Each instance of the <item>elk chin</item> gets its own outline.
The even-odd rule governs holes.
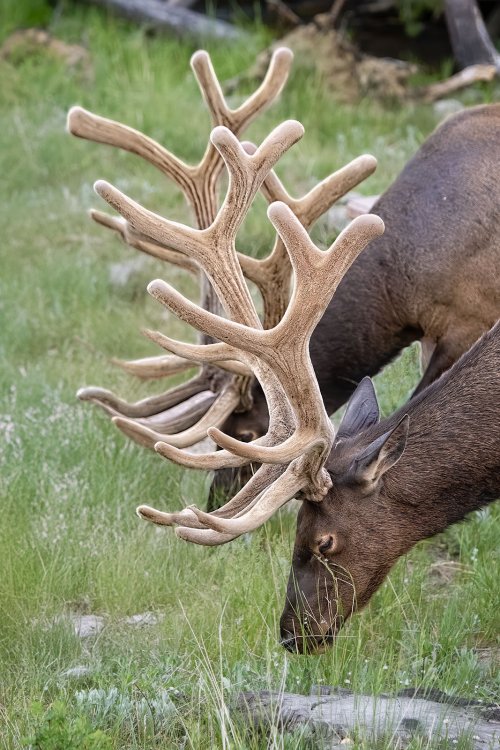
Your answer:
[[[283,647],[292,653],[303,654],[318,654],[322,653],[332,646],[339,631],[353,610],[351,598],[351,606],[347,609],[340,599],[335,602],[326,594],[325,598],[327,611],[314,614],[312,610],[306,611],[299,611],[289,598],[280,620],[280,642]]]
[[[280,642],[283,647],[291,653],[306,655],[318,655],[323,653],[329,649],[333,644],[338,630],[342,627],[343,621],[339,620],[324,633],[318,634],[307,634],[297,635],[281,627],[281,638]]]

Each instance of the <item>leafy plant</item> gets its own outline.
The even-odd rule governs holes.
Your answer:
[[[421,20],[424,15],[431,13],[434,19],[438,18],[443,12],[443,0],[396,0],[396,5],[399,17],[403,24],[406,32],[409,36],[416,36],[423,31],[424,26]]]
[[[67,713],[67,706],[61,701],[56,701],[45,713],[41,704],[34,704],[33,709],[34,714],[40,717],[40,723],[34,736],[26,741],[23,747],[33,750],[111,750],[112,746],[111,738],[102,731],[94,729],[86,717],[68,718]]]

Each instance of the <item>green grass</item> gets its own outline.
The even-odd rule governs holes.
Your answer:
[[[69,137],[64,131],[66,110],[75,102],[145,131],[188,160],[198,159],[206,141],[209,124],[188,66],[192,49],[169,39],[146,39],[142,32],[85,8],[53,18],[51,31],[66,41],[86,44],[94,72],[71,70],[43,53],[17,61],[16,67],[0,59],[0,201],[1,251],[0,426],[5,440],[0,456],[1,519],[0,532],[0,747],[10,750],[32,745],[41,750],[156,748],[267,748],[267,740],[247,736],[227,712],[231,697],[241,689],[281,689],[306,692],[318,682],[378,693],[418,685],[490,701],[498,697],[500,687],[494,661],[480,660],[481,650],[495,645],[499,629],[498,554],[499,508],[494,506],[413,551],[399,563],[367,609],[343,629],[333,650],[319,657],[290,657],[278,646],[277,637],[294,532],[294,515],[286,511],[251,536],[219,549],[195,548],[137,520],[133,510],[140,500],[171,508],[202,501],[208,478],[173,466],[125,440],[102,415],[75,400],[75,390],[83,384],[101,384],[132,400],[153,390],[112,368],[107,356],[140,356],[157,353],[137,332],[141,326],[157,327],[181,336],[185,331],[143,291],[149,279],[165,275],[187,289],[181,275],[149,259],[124,287],[114,287],[109,280],[110,265],[136,255],[87,219],[86,210],[101,203],[91,190],[94,179],[105,177],[151,208],[180,221],[188,218],[182,199],[154,170],[131,156]],[[258,141],[285,116],[302,120],[307,135],[278,168],[295,193],[361,153],[372,152],[379,158],[379,170],[361,189],[369,194],[384,190],[436,123],[431,107],[384,108],[366,100],[355,107],[342,106],[309,75],[296,69],[280,102],[251,127],[247,136]],[[385,414],[407,399],[418,376],[415,348],[376,379]],[[216,69],[223,80],[248,67],[264,42],[257,32],[248,45],[229,50],[218,43],[211,51]],[[106,615],[106,626],[98,638],[81,642],[64,622],[48,629],[53,617],[74,610]],[[243,245],[263,253],[272,235],[260,201],[243,228]],[[165,614],[161,624],[135,631],[122,622],[126,616],[147,610]],[[306,739],[300,734],[277,735],[271,747],[302,748]],[[91,674],[76,681],[63,673],[77,665],[90,666]],[[158,702],[163,690],[172,698],[175,713],[164,712]],[[452,561],[453,580],[444,579],[442,561]]]

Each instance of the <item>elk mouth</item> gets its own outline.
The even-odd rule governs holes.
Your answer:
[[[280,643],[288,652],[298,654],[318,654],[322,653],[332,646],[335,638],[335,632],[329,632],[323,636],[298,636],[287,633],[281,638]]]
[[[343,618],[336,617],[333,625],[323,634],[309,634],[305,633],[297,634],[284,629],[281,630],[280,644],[290,653],[311,655],[324,653],[329,648],[333,645],[337,634],[344,622]]]

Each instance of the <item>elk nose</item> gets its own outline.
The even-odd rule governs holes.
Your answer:
[[[292,633],[282,629],[281,632],[280,644],[287,650],[292,653],[298,653],[297,641],[295,635]]]

